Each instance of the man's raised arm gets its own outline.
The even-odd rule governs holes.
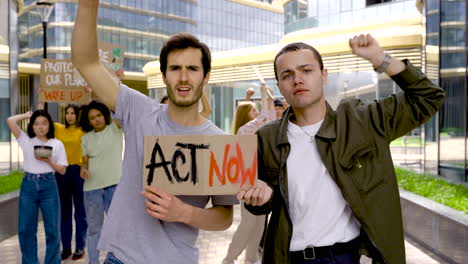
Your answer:
[[[72,39],[72,60],[74,65],[78,70],[101,101],[113,111],[114,111],[119,90],[119,86],[112,78],[110,74],[105,67],[99,60],[98,50],[97,23],[99,0],[79,0],[78,5],[78,9]]]

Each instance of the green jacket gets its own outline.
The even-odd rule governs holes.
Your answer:
[[[444,99],[444,91],[427,79],[425,75],[405,60],[406,69],[391,78],[405,91],[368,104],[356,99],[343,100],[335,111],[328,105],[323,123],[315,137],[317,146],[323,162],[361,225],[363,240],[360,253],[370,256],[378,263],[400,264],[405,262],[404,239],[400,201],[397,182],[389,146],[390,142],[408,133],[430,119],[438,110]],[[273,189],[273,197],[263,206],[245,206],[248,210],[257,215],[272,213],[267,230],[264,248],[263,264],[289,264],[289,251],[293,226],[289,215],[287,159],[290,151],[287,135],[288,120],[294,113],[289,107],[281,119],[268,123],[258,130],[259,179],[268,183]]]

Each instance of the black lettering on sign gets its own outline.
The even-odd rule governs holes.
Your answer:
[[[150,164],[144,166],[149,169],[147,180],[147,185],[151,185],[153,181],[155,169],[163,167],[165,173],[170,183],[174,183],[173,176],[177,183],[186,182],[190,179],[194,186],[198,181],[197,174],[197,158],[196,160],[197,149],[209,149],[209,145],[201,144],[181,143],[179,142],[175,144],[175,146],[181,148],[176,150],[173,154],[171,161],[166,161],[160,145],[158,139],[155,144],[152,151],[150,162]],[[178,164],[177,161],[181,160],[182,165],[186,163],[186,158],[184,154],[181,149],[186,149],[190,150],[191,164],[191,170],[184,176],[186,177],[181,177],[177,168]],[[156,158],[157,155],[159,155],[161,161],[157,163]],[[169,165],[171,165],[172,175],[169,169]]]
[[[172,172],[175,179],[178,183],[182,182],[186,182],[188,180],[189,176],[190,173],[188,171],[184,178],[181,178],[177,169],[177,160],[180,156],[181,161],[182,159],[182,164],[186,164],[186,160],[185,156],[182,151],[178,149],[178,150],[175,151],[173,156],[172,159],[172,165],[171,163],[172,168]]]
[[[150,163],[145,167],[149,169],[147,181],[147,185],[151,185],[153,181],[154,174],[154,170],[160,167],[163,167],[167,177],[170,182],[172,183],[173,181],[169,171],[168,166],[171,162],[170,161],[166,161],[164,155],[160,146],[158,142],[160,140],[158,139],[155,144],[152,151]],[[160,163],[156,163],[156,156],[158,153],[161,158],[161,162]]]
[[[196,150],[199,149],[209,149],[209,145],[199,144],[189,144],[191,143],[186,144],[178,142],[177,144],[176,142],[176,146],[179,147],[186,149],[190,149],[191,159],[191,180],[193,185],[194,185],[198,182],[197,175]],[[187,181],[187,179],[184,180]]]

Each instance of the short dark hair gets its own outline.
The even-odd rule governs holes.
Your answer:
[[[161,50],[159,60],[160,58],[160,70],[164,77],[166,76],[167,64],[168,55],[175,50],[181,50],[189,48],[195,48],[200,50],[202,54],[202,62],[204,73],[204,78],[211,69],[211,53],[207,45],[201,42],[194,36],[188,33],[178,33],[169,38],[164,45]]]
[[[28,136],[33,139],[36,135],[33,128],[33,125],[35,121],[38,117],[42,116],[46,118],[49,124],[49,128],[47,133],[46,136],[49,140],[55,137],[54,134],[54,125],[51,117],[49,113],[44,110],[38,110],[34,111],[30,119],[27,129]]]
[[[311,50],[318,61],[320,69],[320,71],[324,69],[322,57],[320,53],[313,47],[305,43],[301,42],[294,42],[296,43],[291,43],[282,48],[275,57],[274,62],[274,71],[276,80],[278,81],[277,67],[276,64],[278,58],[285,53],[290,52],[301,50]]]
[[[65,113],[70,108],[72,108],[73,109],[76,116],[76,121],[75,121],[77,126],[79,126],[80,123],[79,122],[80,106],[79,106],[75,104],[68,104],[65,108]],[[65,127],[68,128],[70,126],[65,117]]]
[[[100,111],[103,116],[104,116],[106,125],[110,124],[112,120],[110,115],[110,111],[107,107],[106,105],[97,101],[93,101],[88,104],[89,105],[83,106],[80,121],[81,127],[83,131],[88,132],[92,131],[94,129],[92,125],[90,124],[88,115],[90,110],[94,109]]]
[[[279,106],[284,108],[284,106],[282,100],[278,98],[274,99],[274,106]]]

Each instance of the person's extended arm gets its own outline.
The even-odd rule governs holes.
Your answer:
[[[271,94],[270,89],[264,82],[261,86],[261,97],[262,95],[261,102],[261,111],[270,110],[275,110],[274,105],[274,100]]]
[[[72,60],[74,65],[100,100],[105,104],[114,112],[119,89],[118,84],[112,79],[111,75],[100,61],[98,54],[97,23],[99,0],[79,0],[77,15],[73,32],[72,41]]]
[[[7,120],[7,124],[9,128],[15,137],[17,138],[19,137],[21,133],[21,129],[18,125],[18,122],[25,119],[29,119],[32,115],[32,112],[27,112],[27,113],[10,116]]]
[[[352,53],[369,61],[373,65],[374,69],[378,68],[383,63],[385,54],[383,49],[379,46],[378,42],[370,35],[369,34],[363,35],[356,36],[352,39],[349,40],[349,45],[352,50]],[[388,76],[393,76],[405,70],[406,66],[402,61],[392,58],[390,63],[385,72]]]
[[[403,93],[397,93],[366,105],[365,111],[361,111],[363,118],[369,118],[368,124],[370,129],[378,134],[383,136],[388,143],[408,133],[414,129],[428,121],[438,110],[442,105],[445,94],[443,90],[428,79],[420,70],[413,66],[406,60],[401,61],[390,57],[390,63],[385,71],[396,83],[403,91]],[[385,55],[384,51],[373,37],[369,35],[359,35],[350,40],[349,44],[353,53],[367,60],[372,64],[374,68],[378,68],[382,65]]]
[[[183,202],[175,196],[167,193],[153,186],[146,186],[142,194],[146,199],[145,201],[147,213],[153,217],[168,222],[180,222],[203,230],[212,231],[220,231],[228,229],[231,226],[233,217],[233,209],[232,205],[226,206],[215,206],[211,208],[201,208],[195,207]]]
[[[208,119],[209,118],[212,111],[210,104],[207,98],[203,92],[201,99],[202,105],[202,112],[200,113],[203,117]]]

